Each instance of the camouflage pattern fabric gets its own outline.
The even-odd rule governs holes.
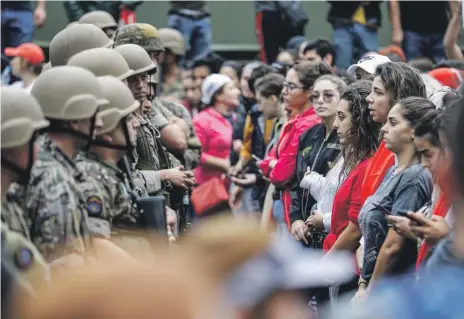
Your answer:
[[[162,97],[166,97],[166,96],[178,98],[176,99],[180,100],[184,100],[185,96],[185,92],[182,81],[182,76],[180,72],[179,73],[175,81],[169,85],[165,83],[162,84],[160,95]]]
[[[48,136],[41,139],[38,159],[32,168],[26,194],[27,212],[31,222],[31,239],[48,262],[63,257],[68,257],[73,260],[82,259],[82,255],[91,244],[86,205],[78,184],[85,177],[78,170],[73,161],[57,147],[55,143]]]
[[[126,44],[136,44],[142,47],[147,51],[163,51],[164,48],[158,34],[157,29],[147,24],[141,23],[135,23],[133,24],[129,24],[122,27],[117,31],[115,38],[115,46]]]
[[[29,228],[30,226],[28,219],[23,210],[19,205],[13,198],[13,194],[9,193],[6,199],[2,201],[1,221],[7,225],[10,230],[14,231],[23,235],[26,239],[30,240]]]
[[[89,227],[93,234],[109,239],[110,237],[112,225],[122,224],[125,225],[137,226],[139,218],[135,201],[130,192],[131,192],[127,178],[123,171],[118,168],[117,165],[100,160],[96,154],[91,152],[81,152],[76,158],[77,166],[81,172],[87,176],[86,180],[79,185],[86,199],[87,208],[89,219]]]

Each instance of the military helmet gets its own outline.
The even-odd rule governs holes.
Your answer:
[[[92,72],[96,76],[106,76],[110,75],[116,77],[121,80],[123,80],[134,74],[134,71],[129,68],[129,66],[123,56],[115,50],[107,48],[94,48],[79,53],[73,56],[69,61],[67,65],[82,67]]]
[[[171,50],[174,54],[183,56],[185,53],[185,48],[183,35],[178,31],[174,29],[170,28],[162,28],[158,30],[159,37],[160,37],[164,48],[167,49]]]
[[[123,82],[112,76],[103,76],[98,78],[98,81],[103,91],[104,96],[108,99],[109,103],[106,105],[99,108],[99,114],[101,117],[103,123],[103,127],[99,131],[99,135],[108,133],[114,130],[122,119],[137,110],[140,106],[140,102],[134,99],[132,92]]]
[[[105,11],[99,10],[95,10],[97,11],[92,11],[85,14],[78,20],[79,23],[84,24],[91,24],[96,26],[101,29],[110,28],[116,28],[118,27],[117,23],[113,17],[112,15]]]
[[[1,90],[1,148],[11,148],[26,145],[31,139],[35,131],[46,127],[50,124],[45,118],[42,110],[37,100],[25,90],[20,88],[2,87]]]
[[[143,23],[134,23],[132,24],[128,24],[118,29],[115,35],[115,40],[114,46],[116,47],[125,44],[136,44],[141,46],[147,51],[163,51],[164,49],[157,29],[153,26],[149,24]]]
[[[31,93],[37,100],[41,106],[44,114],[46,118],[50,119],[66,121],[88,119],[94,116],[100,106],[106,105],[109,101],[104,98],[103,93],[96,76],[86,69],[74,66],[61,66],[52,68],[37,78],[32,88]]]
[[[103,31],[94,25],[88,24],[75,24],[64,29],[54,36],[50,43],[49,53],[52,66],[57,66],[66,65],[70,58],[74,55],[78,53],[89,49],[103,47],[111,47],[113,43]]]
[[[41,74],[52,68],[51,62],[47,62],[42,69]]]
[[[114,50],[120,53],[124,58],[128,64],[131,69],[134,70],[134,74],[138,74],[146,72],[156,72],[157,65],[151,60],[149,55],[141,46],[134,44],[123,44],[125,45],[117,46]]]

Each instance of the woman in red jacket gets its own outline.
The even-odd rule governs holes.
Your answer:
[[[366,169],[379,144],[379,136],[381,124],[374,122],[369,113],[369,105],[366,99],[371,90],[371,82],[363,80],[352,84],[342,96],[338,108],[337,116],[334,126],[337,130],[339,141],[343,148],[342,152],[344,159],[344,164],[341,172],[346,178],[339,188],[334,198],[332,209],[330,232],[324,242],[324,250],[331,252],[337,250],[346,250],[354,253],[358,246],[361,238],[361,231],[358,224],[358,215],[363,203],[361,199],[361,188],[365,175]],[[350,283],[341,286],[339,293],[356,289],[357,283],[357,278]]]
[[[290,227],[290,222],[289,213],[291,202],[291,197],[289,191],[290,184],[294,178],[296,166],[296,160],[300,135],[308,129],[321,122],[320,118],[316,114],[309,100],[315,81],[321,76],[327,74],[332,74],[330,67],[323,62],[314,62],[306,61],[297,65],[288,71],[282,92],[285,109],[289,115],[290,119],[283,128],[277,145],[263,161],[259,165],[263,172],[275,186],[284,208],[284,217],[287,227]]]

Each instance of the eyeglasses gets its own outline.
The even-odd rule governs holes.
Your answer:
[[[325,103],[330,103],[333,101],[334,95],[335,94],[329,93],[323,93],[322,95],[324,104]],[[309,101],[313,104],[317,103],[320,99],[320,95],[318,94],[312,94],[309,99],[311,100]]]
[[[304,87],[303,86],[299,86],[293,83],[284,82],[283,85],[283,87],[284,89],[288,89],[290,91],[297,89],[304,89]]]

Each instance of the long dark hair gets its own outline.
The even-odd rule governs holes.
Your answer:
[[[347,101],[349,105],[349,111],[352,117],[351,120],[352,127],[348,133],[351,137],[356,137],[356,143],[346,146],[343,150],[344,162],[341,174],[347,174],[353,169],[362,161],[374,155],[379,145],[379,135],[382,124],[374,122],[370,114],[369,105],[366,99],[371,92],[372,82],[365,80],[361,80],[350,85],[340,99]]]

